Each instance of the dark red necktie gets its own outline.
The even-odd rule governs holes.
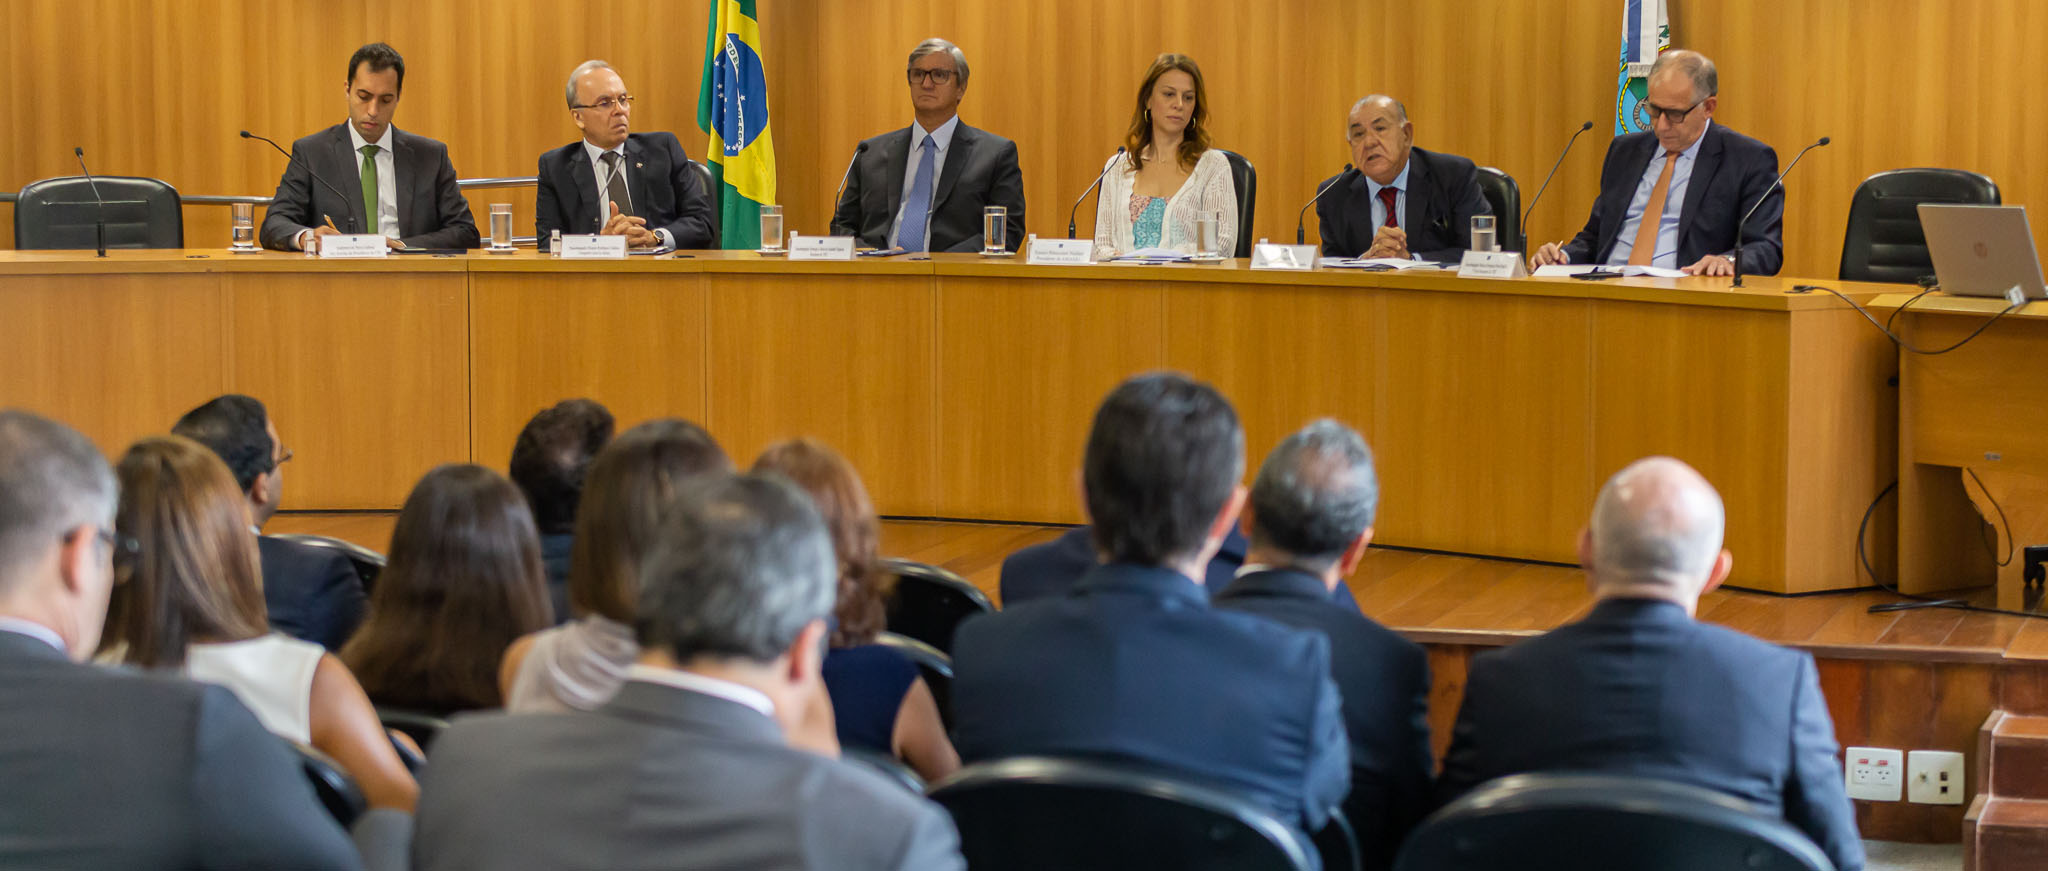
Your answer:
[[[1400,224],[1396,204],[1399,191],[1391,186],[1381,187],[1378,193],[1378,197],[1383,203],[1386,216],[1383,226],[1391,228],[1399,228]]]

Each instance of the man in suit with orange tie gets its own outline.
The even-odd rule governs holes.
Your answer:
[[[1778,172],[1774,149],[1711,120],[1718,106],[1718,77],[1713,61],[1696,52],[1675,49],[1661,54],[1649,74],[1647,98],[1640,105],[1652,116],[1652,131],[1619,136],[1611,143],[1602,172],[1600,193],[1587,224],[1570,243],[1545,243],[1530,260],[1536,266],[1565,263],[1678,268],[1691,275],[1732,275],[1735,256],[1741,256],[1744,274],[1775,275],[1782,263],[1783,193],[1772,189]],[[1742,218],[1753,206],[1757,210],[1746,222]]]

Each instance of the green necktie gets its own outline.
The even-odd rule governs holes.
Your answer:
[[[373,234],[380,232],[380,210],[378,200],[379,181],[375,157],[380,150],[378,145],[368,144],[359,149],[363,155],[360,175],[363,201],[368,225],[362,232]]]

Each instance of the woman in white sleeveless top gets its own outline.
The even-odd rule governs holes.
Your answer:
[[[310,746],[335,759],[360,787],[370,807],[413,810],[418,787],[394,749],[366,695],[345,666],[318,646],[268,631],[257,550],[244,499],[226,467],[209,449],[180,436],[144,438],[129,449],[117,468],[121,494],[116,529],[140,541],[140,552],[119,564],[101,647],[102,656],[144,668],[184,671],[189,677],[227,687],[274,734]]]

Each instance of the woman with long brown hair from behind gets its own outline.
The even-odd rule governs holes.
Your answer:
[[[121,491],[115,527],[141,544],[137,554],[119,566],[100,648],[102,658],[146,668],[179,671],[196,680],[221,685],[233,692],[271,732],[328,754],[356,781],[371,807],[413,810],[418,787],[394,749],[362,687],[341,661],[317,645],[268,630],[255,537],[243,494],[225,465],[209,448],[179,436],[143,438],[129,449],[116,469]]]
[[[524,497],[503,475],[476,464],[450,464],[432,470],[413,488],[396,521],[388,561],[371,595],[368,618],[340,654],[378,705],[443,716],[460,711],[501,707],[502,698],[496,678],[499,660],[514,639],[548,625],[550,619],[535,523]]]

